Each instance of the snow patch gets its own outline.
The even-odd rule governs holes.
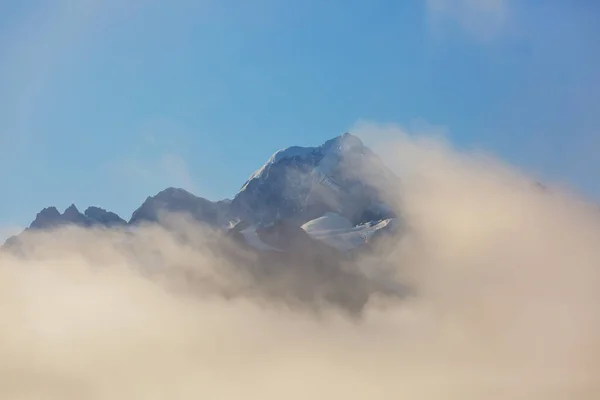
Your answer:
[[[301,228],[310,234],[320,232],[345,231],[352,229],[352,225],[351,221],[344,217],[336,213],[328,212],[322,216],[308,222],[301,226]]]
[[[330,246],[344,252],[353,250],[369,241],[376,232],[389,226],[395,222],[395,218],[388,219],[376,222],[372,221],[358,226],[352,226],[349,220],[334,213],[328,213],[321,217],[306,223],[301,227],[314,239],[321,241]]]

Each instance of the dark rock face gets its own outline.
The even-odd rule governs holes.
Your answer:
[[[97,207],[89,207],[83,215],[73,203],[61,214],[56,207],[48,207],[39,212],[33,222],[19,235],[8,238],[0,249],[9,250],[19,253],[23,248],[24,244],[23,238],[28,232],[32,232],[44,230],[50,230],[66,226],[76,226],[85,228],[96,227],[114,228],[120,226],[125,226],[127,223],[116,214]]]
[[[80,212],[74,204],[73,204],[67,208],[63,214],[62,217],[65,223],[70,223],[81,226],[90,226],[97,222],[89,218]]]
[[[127,222],[115,213],[106,210],[98,207],[91,206],[86,209],[84,213],[85,216],[95,222],[107,227],[125,226]]]
[[[190,215],[199,222],[208,224],[215,227],[226,222],[229,211],[229,201],[212,202],[203,198],[194,195],[182,189],[172,188],[168,188],[152,197],[148,197],[144,203],[134,212],[129,222],[131,224],[136,224],[142,222],[158,222],[162,213],[186,213]]]
[[[31,224],[29,229],[51,229],[66,225],[75,225],[83,227],[99,226],[112,227],[126,224],[127,223],[116,214],[97,207],[89,207],[83,215],[73,203],[61,214],[56,207],[49,207],[42,210]]]
[[[30,225],[30,229],[43,229],[56,227],[61,225],[62,221],[62,216],[55,206],[45,208],[37,214],[35,219]]]

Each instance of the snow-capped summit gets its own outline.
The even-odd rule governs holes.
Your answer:
[[[396,179],[374,153],[357,137],[346,132],[316,147],[301,147],[295,146],[279,150],[264,165],[251,175],[232,202],[232,209],[243,219],[247,219],[255,223],[268,224],[281,219],[290,219],[302,223],[321,216],[327,212],[334,212],[348,219],[354,224],[376,219],[391,218],[387,209],[376,207],[382,202],[380,194],[383,182],[390,183]]]

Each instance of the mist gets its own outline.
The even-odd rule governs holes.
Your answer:
[[[216,247],[217,234],[193,224],[181,215],[170,220],[178,230],[147,226],[132,231],[63,229],[29,236],[27,250],[19,255],[0,253],[0,397],[4,399],[293,399],[600,399],[600,212],[598,206],[578,195],[550,185],[538,186],[532,177],[485,153],[456,150],[441,137],[407,134],[398,128],[361,124],[354,132],[379,144],[374,149],[401,179],[401,188],[388,188],[386,198],[400,210],[404,226],[401,234],[385,239],[376,258],[372,254],[343,267],[375,289],[367,289],[365,305],[351,313],[317,294],[312,297],[294,296],[299,279],[304,288],[323,284],[308,264],[281,279],[258,279],[239,262],[254,257],[238,249]],[[411,289],[409,295],[377,289],[382,281]],[[349,280],[334,277],[325,283],[332,289],[348,290]]]

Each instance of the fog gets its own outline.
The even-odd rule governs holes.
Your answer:
[[[386,281],[411,288],[409,297],[372,289],[367,304],[355,315],[318,297],[309,308],[300,306],[304,300],[284,297],[291,282],[279,279],[262,284],[233,260],[252,256],[235,249],[217,250],[217,234],[192,225],[184,218],[173,218],[180,236],[158,227],[141,227],[134,232],[66,229],[30,236],[31,249],[20,255],[0,254],[0,398],[5,399],[349,399],[600,399],[600,212],[598,206],[567,190],[537,185],[531,177],[486,154],[455,150],[440,137],[407,135],[396,127],[360,125],[355,133],[372,140],[387,165],[401,178],[402,186],[387,191],[387,198],[401,210],[405,229],[382,244],[379,264],[370,255],[350,266],[367,281]],[[334,278],[328,285],[346,285],[348,280]],[[318,285],[318,276],[311,275],[303,283]],[[306,265],[296,276],[312,269]]]

